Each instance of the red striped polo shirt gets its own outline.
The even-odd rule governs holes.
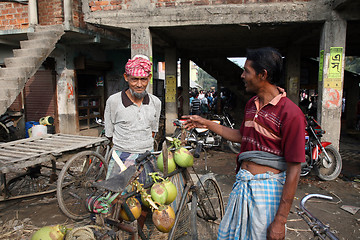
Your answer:
[[[250,99],[246,105],[245,110],[245,117],[240,129],[242,135],[241,152],[250,151],[265,151],[279,156],[283,156],[287,162],[305,162],[305,131],[306,121],[304,115],[298,106],[291,101],[283,90],[283,89],[278,88],[282,92],[267,104],[260,109],[259,108],[259,100],[257,96]]]

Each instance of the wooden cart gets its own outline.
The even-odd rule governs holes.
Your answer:
[[[6,143],[0,144],[0,163],[1,185],[1,193],[0,201],[4,201],[9,200],[33,196],[54,192],[56,191],[57,179],[58,174],[64,165],[64,162],[68,161],[69,157],[73,156],[85,151],[88,154],[82,154],[82,156],[99,156],[94,150],[96,147],[108,145],[109,141],[107,138],[61,134],[49,134],[40,137],[23,139]]]

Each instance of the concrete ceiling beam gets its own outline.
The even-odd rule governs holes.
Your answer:
[[[130,29],[139,26],[160,27],[198,25],[211,25],[265,23],[316,22],[325,21],[331,11],[331,7],[328,0],[319,0],[308,2],[299,2],[255,4],[244,4],[234,5],[230,8],[226,5],[188,7],[164,8],[145,8],[141,10],[132,11],[132,9],[115,11],[98,11],[85,14],[85,21],[89,23]]]

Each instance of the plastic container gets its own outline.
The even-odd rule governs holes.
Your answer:
[[[39,122],[33,121],[28,121],[30,122],[26,122],[25,125],[25,137],[28,138],[31,136],[32,128],[33,126],[38,125],[39,125]]]
[[[54,122],[54,118],[50,116],[45,116],[47,117],[40,118],[39,123],[43,125],[52,125]]]
[[[31,137],[39,137],[47,134],[47,127],[44,125],[36,125],[32,127],[32,132]]]

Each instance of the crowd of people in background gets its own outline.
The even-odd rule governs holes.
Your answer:
[[[218,97],[216,92],[212,90],[204,91],[206,90],[201,90],[199,91],[191,91],[190,94],[190,114],[193,115],[206,115],[216,108],[217,98]]]
[[[191,90],[189,96],[190,94],[190,115],[200,115],[205,117],[209,114],[222,114],[224,106],[226,106],[231,109],[231,108],[235,107],[236,101],[235,95],[227,88],[221,88],[219,92],[215,91],[214,89],[208,90]]]

